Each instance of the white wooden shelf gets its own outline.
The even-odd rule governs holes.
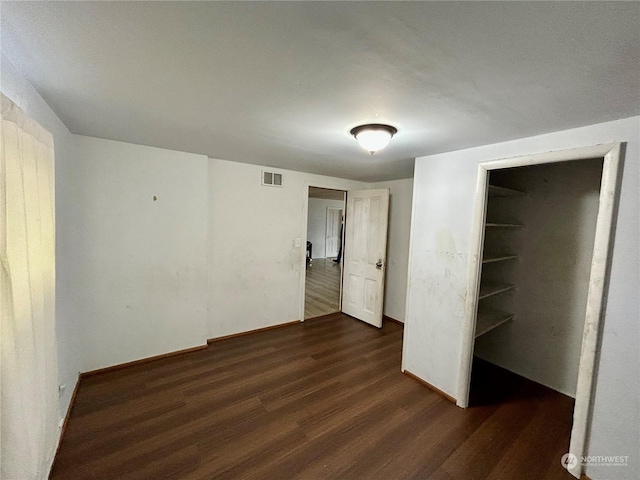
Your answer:
[[[512,290],[516,287],[510,284],[499,283],[493,282],[482,282],[480,286],[479,296],[479,300]]]
[[[486,227],[505,228],[520,228],[524,226],[523,224],[500,223],[489,223],[489,222],[485,224]]]
[[[475,337],[476,338],[513,319],[514,314],[488,307],[486,302],[479,302],[482,300],[500,294],[511,291],[515,289],[515,285],[488,280],[481,278],[480,283],[478,297],[478,307],[476,320]],[[492,247],[490,243],[484,245],[482,264],[487,264],[518,259],[518,255],[511,253],[491,253]],[[488,185],[488,197],[514,197],[526,195],[525,192],[520,191],[509,188],[492,185]],[[520,223],[503,222],[496,222],[486,221],[485,226],[486,231],[496,231],[496,229],[513,229],[525,227]],[[493,248],[499,250],[502,248],[496,244]]]
[[[482,262],[484,264],[496,262],[510,260],[519,258],[516,256],[518,255],[506,254],[490,254],[488,253],[484,255]]]
[[[504,187],[501,187],[493,185],[489,185],[488,191],[489,197],[499,197],[522,196],[527,194],[521,191],[516,190]]]
[[[514,315],[509,313],[498,310],[483,309],[478,311],[476,324],[475,337],[476,338],[513,319]]]

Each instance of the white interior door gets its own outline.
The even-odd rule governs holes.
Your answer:
[[[331,207],[327,207],[326,229],[325,252],[325,257],[337,257],[340,243],[340,227],[342,220],[342,209]]]
[[[389,189],[377,189],[375,190],[349,191],[347,197],[347,206],[343,260],[343,286],[342,311],[347,314],[380,328],[382,324],[382,318],[386,261],[386,252],[389,198]]]

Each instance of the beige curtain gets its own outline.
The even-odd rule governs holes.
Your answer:
[[[58,424],[57,363],[55,332],[55,245],[54,222],[54,153],[52,136],[6,97],[1,95],[0,164],[0,231],[1,291],[0,304],[1,323],[0,478],[10,480],[43,479],[47,478],[59,436]]]

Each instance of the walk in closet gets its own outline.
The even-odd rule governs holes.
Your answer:
[[[480,283],[478,294],[474,353],[476,357],[556,390],[571,397],[575,396],[599,201],[603,159],[593,159],[493,170],[489,174]]]

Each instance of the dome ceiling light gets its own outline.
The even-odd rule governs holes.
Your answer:
[[[362,148],[366,150],[372,155],[383,148],[387,146],[392,137],[397,133],[397,129],[392,126],[384,124],[365,124],[353,128],[350,132],[356,139]]]

